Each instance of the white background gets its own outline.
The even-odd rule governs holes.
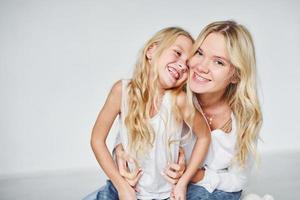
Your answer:
[[[89,144],[91,129],[98,113],[113,83],[118,79],[130,77],[138,51],[147,39],[160,29],[169,26],[180,26],[188,30],[195,37],[206,24],[216,20],[233,19],[249,28],[255,40],[259,78],[259,91],[264,117],[264,124],[260,135],[264,141],[259,143],[259,150],[264,153],[276,153],[282,151],[300,151],[299,141],[300,137],[299,113],[300,69],[300,2],[295,0],[243,1],[182,1],[168,0],[92,1],[88,0],[34,1],[0,0],[0,146],[0,175],[5,175],[45,171],[90,168],[98,168]]]

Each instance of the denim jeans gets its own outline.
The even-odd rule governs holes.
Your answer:
[[[118,193],[116,189],[110,180],[107,180],[106,185],[101,188],[98,190],[92,193],[83,199],[84,200],[119,200],[118,195]],[[155,200],[154,198],[153,200]],[[167,200],[166,198],[165,200]]]
[[[220,190],[216,190],[212,193],[209,193],[204,187],[196,185],[190,184],[189,185],[187,189],[187,200],[239,200],[241,195],[242,191],[236,192],[225,192]],[[105,186],[87,196],[82,200],[118,200],[118,195],[117,191],[110,180],[107,180],[107,182]]]
[[[242,191],[234,192],[225,192],[220,190],[216,190],[212,192],[214,193],[209,193],[204,187],[196,185],[190,184],[189,183],[187,190],[187,200],[239,200],[241,195]]]
[[[83,200],[118,200],[118,193],[116,189],[113,185],[111,181],[109,180],[107,180],[106,183],[106,185],[95,191],[84,198]]]

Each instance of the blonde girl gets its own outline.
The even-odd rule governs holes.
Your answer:
[[[133,75],[132,80],[121,80],[115,83],[110,92],[105,103],[98,116],[92,132],[91,145],[97,159],[100,165],[110,180],[107,185],[98,192],[97,199],[122,199],[126,200],[137,199],[165,199],[170,197],[172,185],[165,180],[161,174],[168,162],[176,162],[178,158],[179,147],[179,143],[181,139],[181,132],[184,122],[192,128],[197,133],[198,139],[195,146],[195,150],[200,153],[191,157],[192,161],[182,178],[187,184],[201,162],[204,158],[207,151],[210,138],[206,126],[205,121],[198,112],[194,112],[192,107],[187,102],[187,96],[182,90],[188,76],[188,70],[187,61],[189,57],[193,42],[192,37],[185,31],[180,28],[172,27],[161,30],[148,41],[142,50],[138,58]],[[135,162],[135,166],[129,166],[131,170],[136,172],[139,177],[138,188],[138,192],[122,177],[105,144],[106,138],[113,122],[117,116],[119,116],[120,126],[120,140],[125,151]]]

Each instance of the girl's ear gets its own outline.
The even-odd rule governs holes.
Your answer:
[[[151,60],[157,47],[157,44],[153,44],[147,49],[146,54],[146,56],[148,60]]]

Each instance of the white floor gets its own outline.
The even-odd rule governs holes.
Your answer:
[[[63,171],[22,175],[16,175],[8,177],[0,177],[0,200],[15,200],[19,199],[26,200],[58,200],[62,199],[67,200],[78,200],[97,189],[104,184],[106,179],[101,170],[95,169],[90,170]],[[262,158],[261,165],[251,177],[248,189],[247,190],[248,193],[255,193],[262,196],[265,194],[271,194],[275,200],[295,200],[300,198],[300,174],[298,168],[300,168],[300,153],[277,153],[279,154],[263,155]]]

